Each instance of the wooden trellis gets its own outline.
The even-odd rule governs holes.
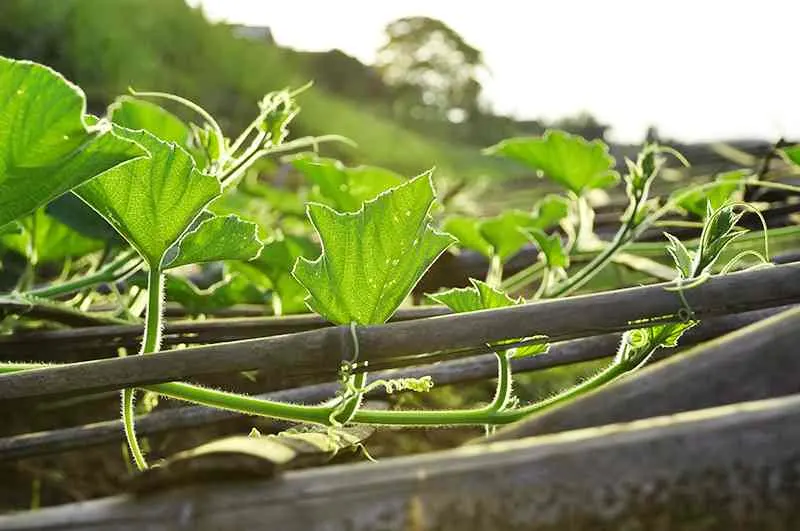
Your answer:
[[[794,529],[800,521],[796,500],[800,492],[797,468],[800,464],[800,387],[797,382],[800,309],[790,309],[648,369],[538,417],[466,447],[419,456],[388,459],[376,464],[343,465],[288,473],[259,480],[220,482],[157,490],[146,495],[124,494],[114,498],[64,506],[0,518],[0,529],[215,529],[264,527],[289,530],[402,529],[659,529]]]

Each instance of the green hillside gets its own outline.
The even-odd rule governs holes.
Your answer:
[[[220,118],[224,127],[232,133],[247,123],[254,113],[256,101],[266,92],[290,86],[300,86],[316,77],[310,66],[316,62],[303,60],[304,55],[267,43],[238,38],[227,25],[209,23],[200,11],[189,7],[181,0],[64,0],[44,2],[37,0],[4,0],[0,5],[0,54],[16,58],[27,58],[51,65],[85,89],[92,109],[97,111],[130,86],[140,89],[173,92],[196,101]],[[409,175],[437,166],[440,174],[456,177],[498,176],[506,172],[507,166],[480,155],[476,148],[426,136],[403,127],[358,102],[334,95],[322,88],[322,82],[299,97],[302,108],[292,131],[294,136],[336,133],[348,137],[357,143],[358,149],[341,145],[324,147],[324,153],[349,161],[384,166]]]

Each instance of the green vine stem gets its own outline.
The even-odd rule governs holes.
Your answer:
[[[500,256],[495,254],[491,258],[485,281],[488,285],[495,288],[499,287],[502,280],[503,272],[503,263]]]
[[[498,390],[493,401],[488,406],[472,409],[450,410],[381,410],[359,409],[352,414],[352,423],[404,427],[454,425],[498,425],[514,422],[526,416],[571,399],[611,381],[627,371],[626,367],[618,363],[614,363],[593,377],[550,398],[515,409],[506,409],[498,406],[507,404],[510,399],[511,381],[508,366],[501,361],[499,374],[508,375],[498,379]],[[175,399],[240,413],[296,422],[331,425],[331,416],[339,410],[336,405],[309,406],[271,401],[230,392],[204,388],[200,386],[177,382],[145,386],[144,389]],[[27,364],[5,363],[0,365],[0,373],[8,373],[44,367],[46,364]]]
[[[646,194],[637,196],[631,207],[631,213],[620,228],[610,244],[606,247],[585,266],[575,274],[542,294],[543,297],[552,298],[568,295],[583,286],[596,274],[611,261],[615,254],[634,239],[630,236],[638,225],[636,221],[639,208],[646,199]]]
[[[77,278],[63,283],[30,290],[24,293],[26,295],[31,295],[43,298],[52,298],[73,293],[82,289],[104,283],[109,283],[118,281],[125,278],[139,269],[143,264],[143,260],[134,258],[135,252],[132,250],[123,253],[115,260],[104,266],[94,273]]]
[[[164,276],[159,266],[151,266],[148,273],[148,301],[146,313],[143,342],[140,354],[146,354],[158,352],[161,346],[161,341],[164,300]],[[149,468],[135,433],[135,388],[127,388],[122,390],[121,397],[121,405],[124,430],[130,453],[137,467],[141,471]]]
[[[151,267],[148,273],[148,301],[145,322],[144,336],[141,354],[148,354],[160,351],[161,347],[163,313],[164,305],[164,276],[160,267]]]
[[[542,276],[545,270],[544,262],[538,261],[533,264],[508,277],[501,283],[500,288],[508,293],[515,292],[529,285]]]
[[[134,420],[135,412],[135,408],[134,404],[135,398],[135,389],[131,388],[122,389],[121,396],[121,406],[123,426],[130,454],[133,459],[136,466],[139,471],[147,469],[148,467],[145,457],[136,437]]]
[[[510,361],[517,349],[510,349],[505,352],[495,352],[498,364],[498,372],[497,385],[495,395],[489,407],[496,411],[501,411],[509,407],[513,399],[513,382],[511,365]]]
[[[225,188],[234,182],[258,160],[264,156],[277,154],[293,150],[307,147],[311,147],[316,151],[319,144],[329,142],[341,142],[352,146],[356,145],[349,139],[339,135],[324,135],[317,137],[304,137],[282,144],[252,151],[249,150],[234,161],[231,161],[231,165],[220,177],[221,185]],[[254,146],[259,147],[255,142]]]

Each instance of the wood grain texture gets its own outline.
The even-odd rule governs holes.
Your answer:
[[[143,325],[123,325],[57,330],[39,330],[25,331],[0,337],[0,354],[5,361],[38,361],[49,362],[84,361],[88,353],[95,357],[116,357],[118,348],[123,347],[135,352],[141,344]],[[182,344],[205,344],[287,334],[319,329],[333,325],[318,315],[304,314],[278,317],[246,317],[219,319],[176,321],[168,322],[163,329],[163,346],[171,346]],[[426,306],[399,310],[391,320],[403,320],[416,319],[451,313],[447,308],[439,306]]]
[[[736,529],[782,530],[799,528],[800,518],[798,469],[800,458],[800,398],[796,396],[535,438],[500,442],[411,457],[392,458],[376,463],[337,466],[288,473],[277,479],[261,481],[202,483],[186,488],[139,497],[125,496],[68,505],[0,518],[0,530],[56,529],[163,530],[278,529],[282,531],[358,531],[365,530],[466,531],[491,529],[549,531],[562,530],[683,529],[721,531]]]

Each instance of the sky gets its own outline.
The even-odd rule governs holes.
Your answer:
[[[780,137],[800,139],[800,78],[796,51],[800,22],[800,0],[672,0],[667,2],[648,0],[496,0],[492,2],[463,0],[404,0],[396,2],[358,0],[277,2],[266,0],[188,0],[191,5],[201,5],[209,19],[270,27],[278,44],[298,49],[319,51],[338,48],[370,65],[384,40],[383,29],[388,22],[408,15],[438,18],[460,33],[468,43],[482,50],[490,73],[484,84],[484,97],[495,111],[521,118],[554,119],[587,111],[612,127],[611,140],[641,142],[649,125],[655,125],[663,137],[692,141],[756,138],[773,141]]]

